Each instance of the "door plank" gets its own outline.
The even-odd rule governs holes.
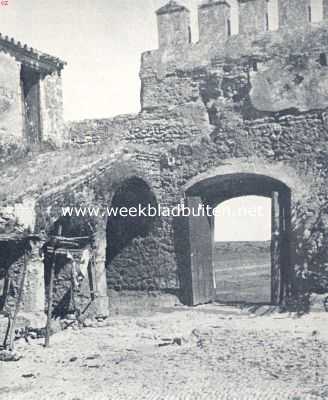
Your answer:
[[[192,215],[188,218],[189,224],[190,258],[190,267],[192,282],[192,305],[205,304],[211,302],[213,299],[214,294],[212,252],[212,237],[210,219],[205,215],[198,212],[200,207],[202,206],[202,201],[200,197],[195,196],[187,198],[187,206],[192,210],[194,215]]]

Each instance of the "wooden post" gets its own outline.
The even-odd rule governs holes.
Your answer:
[[[14,350],[15,327],[18,314],[20,309],[21,301],[22,301],[25,282],[25,279],[27,270],[26,249],[24,251],[24,263],[22,277],[20,283],[19,291],[17,300],[16,304],[13,318],[10,325],[9,336],[9,350],[12,351]]]
[[[280,199],[279,192],[272,192],[272,228],[271,251],[272,266],[271,275],[271,304],[278,305],[280,301],[281,285],[281,212]]]
[[[7,346],[7,342],[9,335],[11,325],[12,321],[12,317],[10,309],[8,309],[8,323],[5,336],[3,343],[3,347],[6,348]],[[9,276],[7,276],[6,278],[7,286],[5,282],[5,286],[4,295],[5,297],[5,303],[6,303],[11,285],[11,280]]]
[[[55,238],[53,257],[52,256],[52,261],[50,265],[50,277],[48,295],[48,304],[47,321],[45,339],[45,347],[49,347],[50,345],[51,324],[52,312],[53,294],[54,272],[55,267],[56,263],[56,251],[58,242]],[[63,226],[59,225],[58,230],[58,236],[61,236],[62,232],[62,227]]]

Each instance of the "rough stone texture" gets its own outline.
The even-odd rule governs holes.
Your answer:
[[[118,139],[121,140],[125,135],[133,121],[137,119],[137,115],[130,114],[132,115],[124,115],[109,119],[90,120],[74,121],[68,122],[66,125],[67,136],[69,141],[75,146],[92,145],[104,141],[111,141],[113,142]]]
[[[30,254],[27,260],[27,271],[25,283],[24,294],[24,312],[44,312],[45,308],[45,292],[44,271],[44,267],[43,260],[39,252],[40,247],[39,243],[32,244],[32,249]]]
[[[324,109],[327,107],[328,81],[327,67],[319,64],[319,58],[310,59],[305,56],[296,56],[287,62],[284,60],[275,60],[258,65],[259,73],[250,73],[251,88],[250,97],[253,104],[258,110],[269,111],[279,111],[293,108],[302,111],[307,111],[315,109]],[[293,63],[295,67],[292,69]]]
[[[157,19],[159,35],[159,47],[161,48],[172,47],[181,48],[187,45],[190,41],[190,19],[189,10],[173,1],[171,1],[168,5],[163,7],[157,11]]]
[[[97,245],[95,259],[95,269],[94,274],[95,280],[94,284],[95,288],[96,304],[96,311],[99,316],[104,317],[108,317],[108,310],[109,302],[107,292],[106,267],[106,252],[107,248],[106,231],[105,227],[103,225],[97,230],[97,234],[96,241]]]
[[[162,156],[158,160],[162,203],[171,206],[178,204],[188,187],[207,176],[243,172],[257,173],[273,177],[286,184],[292,190],[293,240],[296,244],[292,265],[302,269],[306,265],[315,270],[321,270],[327,234],[323,221],[327,218],[326,209],[327,193],[325,188],[327,165],[327,119],[326,66],[320,63],[320,54],[324,52],[327,33],[326,22],[309,31],[307,24],[300,25],[298,30],[286,29],[259,35],[245,27],[248,34],[228,38],[224,47],[203,46],[201,42],[177,51],[168,47],[143,54],[141,70],[142,90],[142,114],[121,120],[120,137],[128,142],[146,144],[161,150]],[[139,240],[127,247],[114,261],[118,269],[108,269],[108,281],[111,287],[119,289],[144,289],[161,288],[174,289],[179,287],[177,263],[174,245],[174,220],[163,217],[160,230],[161,246],[157,247],[150,237]],[[71,131],[93,132],[92,137],[98,137],[97,125],[112,127],[118,122],[114,119],[94,123],[87,121],[70,125]],[[294,12],[305,20],[307,9],[304,2],[296,7],[288,3],[281,11],[286,15]],[[161,275],[150,261],[150,269],[144,260],[151,260],[151,252],[161,261],[155,265],[166,265]],[[250,1],[242,5],[242,13],[248,7],[257,7],[259,3]],[[154,169],[153,165],[142,173],[152,185],[148,172]],[[261,16],[253,10],[254,17],[265,22],[265,14]],[[135,249],[141,243],[142,247],[141,256]],[[263,31],[263,26],[257,26],[258,31]]]
[[[328,312],[328,293],[320,294],[312,293],[309,300],[310,310],[313,311],[324,312]]]
[[[64,135],[65,131],[63,115],[63,107],[62,80],[60,75],[57,71],[43,77],[40,83],[41,91],[41,108],[42,130],[42,141],[52,143],[59,147],[61,147],[67,140]]]
[[[268,0],[239,0],[239,34],[245,34],[257,32],[263,32],[267,30],[267,22],[268,4]]]
[[[227,39],[228,35],[228,24],[230,24],[230,19],[231,15],[230,8],[229,4],[223,1],[207,1],[200,4],[198,12],[199,34],[199,38],[200,42],[204,45],[210,45],[219,44],[223,42]]]
[[[126,152],[111,158],[108,154],[101,162],[66,179],[54,188],[36,196],[36,230],[48,230],[60,216],[62,206],[111,206],[113,198],[124,182],[132,178],[138,178],[147,184],[158,202],[166,206],[176,206],[192,186],[207,178],[224,175],[245,173],[262,175],[278,180],[291,190],[292,225],[291,246],[293,250],[290,268],[295,270],[292,283],[306,292],[315,288],[327,291],[328,228],[328,200],[327,183],[328,159],[327,68],[319,56],[326,53],[328,36],[327,20],[315,26],[298,23],[297,29],[292,25],[276,32],[251,32],[246,35],[236,35],[227,39],[224,46],[205,46],[201,43],[183,45],[177,49],[172,43],[176,18],[185,16],[185,9],[178,9],[171,13],[158,14],[164,20],[160,33],[165,39],[160,49],[143,54],[140,74],[142,85],[140,114],[102,120],[71,122],[67,128],[73,145],[80,146],[107,141],[126,145]],[[164,216],[147,236],[133,238],[109,264],[106,260],[108,287],[117,291],[128,290],[151,291],[159,289],[179,294],[180,282],[174,219]],[[111,239],[103,234],[108,220],[103,217],[89,221],[102,234],[96,243],[101,252],[102,268],[104,263],[104,249]],[[285,2],[283,13],[303,16],[299,21],[306,18],[305,3]],[[178,41],[181,36],[180,25],[176,28]]]
[[[328,2],[327,0],[323,0],[323,18],[326,18],[324,19],[328,18]]]
[[[0,54],[0,151],[5,153],[5,145],[12,146],[18,146],[23,141],[23,123],[21,101],[20,74],[20,64],[11,56],[1,51]]]
[[[22,151],[23,146],[35,144],[41,142],[49,142],[53,145],[61,146],[65,142],[64,133],[63,111],[62,102],[62,92],[60,72],[65,63],[53,57],[38,52],[27,46],[1,35],[0,41],[0,150],[3,160],[11,157],[16,152]],[[38,127],[32,135],[30,131],[32,125]],[[30,102],[28,114],[24,102]]]
[[[311,0],[279,0],[278,4],[279,10],[279,25],[282,27],[290,27],[303,25],[309,22],[309,12],[308,8],[311,4]]]
[[[74,275],[76,270],[71,261],[67,259],[65,254],[59,254],[56,258],[56,263],[54,273],[53,313],[54,317],[63,317],[68,314],[80,315],[84,318],[91,314],[95,314],[95,308],[91,300],[91,293],[90,276],[87,274],[77,281],[77,277]],[[49,269],[52,262],[52,254],[49,254],[45,260],[45,284],[46,294],[48,293],[49,283]],[[70,253],[74,259],[75,266],[79,266],[81,262],[82,251],[70,251]]]

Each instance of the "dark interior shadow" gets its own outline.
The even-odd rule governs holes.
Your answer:
[[[123,216],[118,213],[108,218],[107,231],[107,257],[106,264],[108,265],[131,243],[134,238],[148,236],[158,219],[157,217],[146,216],[142,215],[130,216],[132,215]],[[139,208],[146,208],[149,206],[157,208],[157,202],[155,196],[149,187],[142,179],[136,178],[130,178],[119,187],[114,196],[111,205],[112,209],[116,210],[124,208],[129,209],[135,208],[139,212]]]

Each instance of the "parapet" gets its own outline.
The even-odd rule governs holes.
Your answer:
[[[232,14],[229,0],[204,0],[198,7],[199,42],[207,46],[214,47],[218,45],[222,45],[229,37],[239,31],[239,35],[252,35],[278,29],[291,29],[306,27],[312,24],[315,7],[322,10],[322,19],[328,19],[328,0],[238,0],[238,28],[232,25],[236,18],[232,19]],[[191,43],[190,14],[189,10],[184,6],[173,0],[157,11],[159,42],[159,49],[187,47]]]

